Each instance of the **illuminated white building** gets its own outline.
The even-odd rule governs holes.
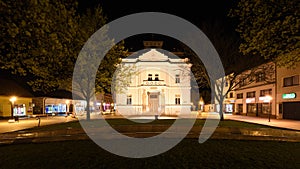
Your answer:
[[[137,75],[131,78],[131,82],[124,92],[116,94],[117,113],[124,115],[149,115],[158,114],[173,116],[187,114],[191,114],[191,86],[190,82],[191,64],[187,64],[188,59],[180,59],[170,52],[160,49],[146,49],[139,52],[135,53],[129,57],[122,60],[123,66],[134,66],[137,73]]]

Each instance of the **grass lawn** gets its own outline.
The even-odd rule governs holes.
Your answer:
[[[110,125],[114,126],[127,125],[142,125],[140,126],[147,125],[160,125],[171,126],[174,122],[176,120],[171,119],[155,120],[151,122],[147,123],[137,123],[127,119],[107,119],[107,121]],[[32,129],[27,129],[24,131],[45,131],[58,130],[70,128],[75,129],[80,129],[82,128],[79,121],[74,121],[72,122],[55,124],[31,128]],[[224,121],[220,121],[219,124],[220,127],[228,127],[247,128],[271,128],[273,127],[256,124],[255,124],[244,122],[230,120],[226,120]],[[195,122],[194,126],[203,126],[205,122],[205,120],[201,119],[197,119]],[[188,119],[182,119],[178,120],[181,121],[183,126]]]
[[[78,141],[70,141],[58,142],[21,144],[0,146],[0,168],[8,169],[19,168],[49,168],[53,169],[66,168],[107,168],[111,169],[118,168],[118,169],[135,168],[147,169],[154,168],[162,168],[166,169],[171,168],[240,168],[244,169],[249,168],[276,168],[293,169],[300,168],[300,143],[269,141],[250,141],[228,140],[209,140],[202,144],[198,143],[197,139],[185,139],[171,150],[157,156],[141,159],[136,159],[121,157],[110,153],[102,149],[90,140]]]

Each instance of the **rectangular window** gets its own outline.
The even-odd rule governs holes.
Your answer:
[[[152,74],[148,74],[148,81],[152,81]]]
[[[180,96],[181,95],[177,94],[175,96],[175,103],[176,105],[180,105]]]
[[[263,96],[272,95],[272,89],[269,89],[265,90],[260,90],[260,96]]]
[[[293,76],[284,78],[283,82],[284,82],[283,86],[285,87],[299,85],[299,75],[297,75]]]
[[[261,82],[265,81],[265,73],[264,72],[260,72],[256,74],[256,82]]]
[[[240,79],[239,86],[240,87],[242,87],[246,85],[246,80],[247,79],[244,78]]]
[[[247,92],[247,96],[245,97],[250,98],[256,97],[255,96],[255,91],[251,92]]]
[[[256,104],[250,103],[252,104],[247,104],[247,113],[252,113],[252,114],[256,113],[257,109],[256,111]]]
[[[127,105],[132,105],[132,95],[127,95]]]
[[[228,87],[229,85],[229,83],[226,79],[225,83],[225,87]]]
[[[175,78],[175,83],[180,83],[180,76],[177,74]]]
[[[159,75],[157,74],[155,74],[155,81],[159,81]]]
[[[243,93],[238,93],[237,95],[237,99],[242,99],[243,97]]]
[[[237,109],[238,113],[243,113],[243,104],[238,104],[238,108]]]
[[[231,92],[229,96],[229,98],[233,98],[233,93]]]

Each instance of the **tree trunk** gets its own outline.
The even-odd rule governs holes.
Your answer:
[[[220,101],[219,105],[220,105],[219,113],[220,119],[222,122],[224,120],[223,107],[223,98],[221,98]]]
[[[86,110],[87,108],[86,113],[87,111],[86,116],[86,120],[88,120],[89,122],[90,118],[90,98],[86,98],[87,103]]]

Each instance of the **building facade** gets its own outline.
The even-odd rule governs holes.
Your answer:
[[[123,115],[149,115],[158,114],[172,116],[187,114],[191,114],[191,86],[190,82],[191,64],[187,64],[188,59],[181,59],[169,52],[159,49],[146,49],[135,55],[122,60],[122,64],[125,66],[130,66],[134,67],[136,74],[131,80],[130,84],[126,87],[125,92],[117,93],[116,96],[116,106],[117,112]]]
[[[245,71],[238,75],[234,83],[239,83],[228,94],[224,100],[224,111],[225,113],[230,111],[233,106],[233,113],[242,115],[262,117],[267,117],[279,119],[285,119],[300,120],[300,87],[299,83],[300,67],[296,64],[294,68],[277,67],[274,62],[269,62]],[[224,89],[226,89],[226,83]]]
[[[34,105],[32,101],[32,98],[28,97],[24,97],[8,96],[0,96],[0,117],[13,117],[11,116],[17,117],[15,116],[21,117],[31,115],[33,114],[33,109]],[[12,99],[13,98],[15,99]]]
[[[277,90],[276,94],[277,100],[277,112],[280,118],[287,119],[291,119],[300,120],[300,90],[299,79],[300,69],[299,64],[294,67],[296,68],[291,68],[277,67],[277,79]]]
[[[276,112],[276,70],[275,65],[272,61],[267,63],[263,64],[253,68],[250,70],[245,71],[239,75],[238,80],[239,83],[234,90],[235,92],[235,112],[238,114],[243,114],[249,116],[265,117],[274,118],[278,118],[278,114]]]
[[[263,64],[244,71],[241,73],[236,75],[232,73],[224,78],[224,83],[217,83],[221,81],[219,78],[216,82],[217,85],[223,85],[223,96],[225,95],[223,102],[223,112],[226,113],[240,114],[241,115],[262,117],[279,118],[279,116],[276,110],[276,68],[274,62],[270,62]],[[219,86],[215,88],[220,88]]]

